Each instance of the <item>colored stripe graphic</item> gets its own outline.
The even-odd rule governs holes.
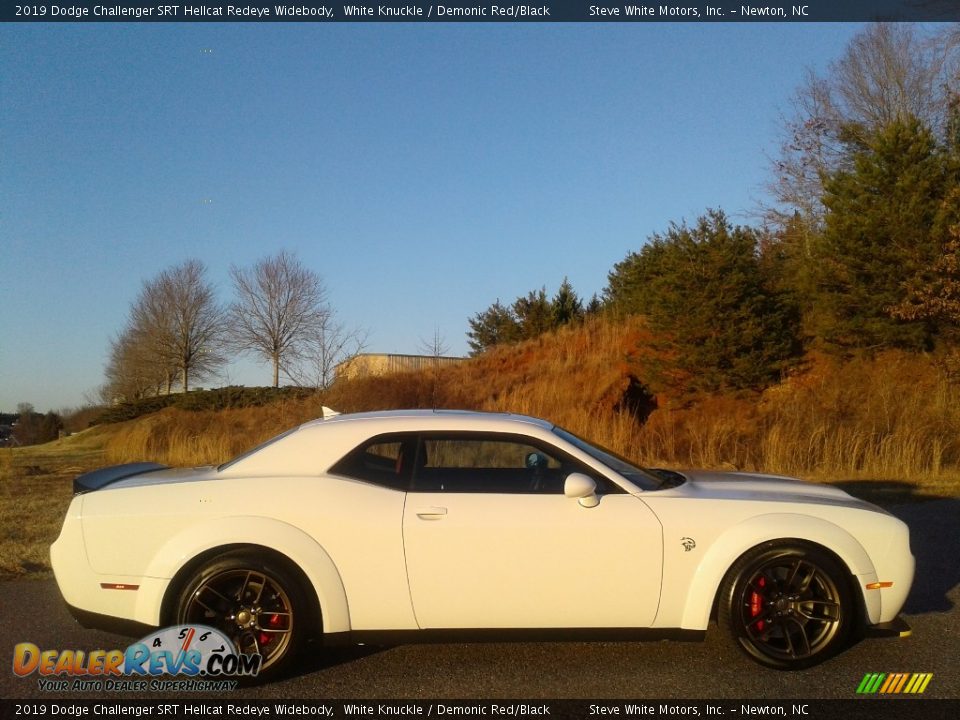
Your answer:
[[[933,677],[933,673],[866,673],[857,688],[856,693],[861,694],[923,694]]]
[[[860,694],[871,694],[876,692],[880,684],[887,675],[884,673],[867,673],[858,687],[856,692]]]

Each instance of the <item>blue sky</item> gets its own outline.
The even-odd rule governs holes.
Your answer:
[[[341,322],[369,330],[368,352],[416,353],[438,328],[452,354],[466,354],[467,319],[499,298],[505,301],[544,285],[551,294],[566,275],[585,298],[603,289],[609,269],[653,233],[717,206],[742,223],[762,197],[783,114],[807,67],[821,70],[842,53],[858,24],[443,24],[200,24],[9,24],[0,31],[0,408],[10,412],[23,400],[43,411],[81,404],[100,385],[109,341],[120,328],[142,282],[168,266],[193,257],[205,262],[224,302],[230,298],[229,269],[288,248],[321,275]],[[270,384],[270,368],[244,359],[227,368],[222,383]]]

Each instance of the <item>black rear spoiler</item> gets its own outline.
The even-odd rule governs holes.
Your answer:
[[[149,462],[141,462],[113,466],[86,473],[76,477],[73,483],[73,494],[79,494],[98,490],[114,482],[130,477],[168,468],[170,466]]]

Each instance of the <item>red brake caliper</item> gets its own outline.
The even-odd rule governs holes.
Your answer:
[[[272,614],[267,621],[267,625],[272,628],[276,628],[280,626],[282,622],[281,616],[277,614]],[[268,645],[272,639],[272,634],[261,632],[259,635],[259,639],[260,645]]]
[[[762,596],[756,591],[751,592],[750,605],[750,613],[753,618],[759,616],[762,611]],[[757,631],[762,631],[764,627],[765,623],[762,619],[756,623]],[[757,585],[762,589],[765,585],[765,578],[761,576],[757,581]]]

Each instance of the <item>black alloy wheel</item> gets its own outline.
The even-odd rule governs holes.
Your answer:
[[[301,648],[306,632],[306,615],[307,607],[299,580],[285,564],[272,559],[262,559],[252,552],[236,551],[219,556],[199,570],[185,585],[177,606],[177,623],[206,625],[218,629],[231,639],[241,654],[259,654],[262,658],[257,680],[275,678],[286,670]]]
[[[718,618],[721,625],[729,629],[740,648],[760,663],[778,669],[799,669],[809,667],[828,658],[845,645],[854,618],[850,574],[830,555],[818,547],[801,543],[776,544],[770,543],[746,554],[733,565],[722,585]]]

